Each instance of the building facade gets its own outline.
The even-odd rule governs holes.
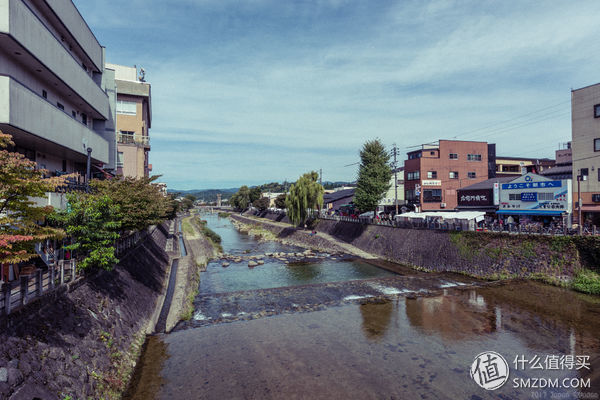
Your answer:
[[[555,166],[555,161],[547,158],[538,159],[536,158],[511,157],[497,156],[496,161],[495,176],[513,176],[515,177],[520,176],[525,173],[534,173],[538,174],[545,170]]]
[[[404,164],[404,172],[405,198],[408,203],[413,204],[423,211],[438,210],[454,210],[457,205],[457,189],[488,179],[495,172],[495,145],[484,142],[448,140],[440,140],[435,144],[423,144],[420,149],[407,153],[408,157]]]
[[[600,224],[600,83],[572,91],[571,105],[572,109],[572,139],[571,143],[572,157],[572,174],[574,201],[574,216],[578,221],[578,214],[577,199],[581,198],[582,222],[596,225]]]
[[[72,2],[65,0],[50,0],[37,2],[29,0],[0,0],[0,130],[13,136],[16,150],[52,174],[73,173],[85,174],[89,148],[93,166],[110,170],[116,167],[116,145],[113,112],[115,104],[110,92],[114,85],[110,71],[105,70],[105,52]]]
[[[565,226],[570,226],[572,207],[572,196],[571,179],[555,180],[537,174],[529,173],[500,185],[500,204],[497,214],[504,217],[512,216],[515,221],[522,223],[528,221],[539,221],[545,219],[549,222],[553,218],[558,218]]]
[[[152,116],[151,99],[151,85],[144,80],[142,71],[139,76],[137,67],[130,67],[113,64],[107,64],[107,68],[113,69],[115,73],[116,95],[117,156],[117,174],[130,177],[148,177],[152,168],[149,162],[150,140],[149,131],[151,127]]]
[[[404,182],[404,168],[400,167],[392,171],[392,176],[390,180],[390,187],[380,202],[379,206],[383,207],[386,212],[394,210],[395,212],[396,198],[400,207],[406,203],[405,199]]]
[[[559,144],[559,149],[555,153],[556,161],[555,166],[544,170],[539,174],[549,178],[557,180],[566,179],[572,179],[573,166],[572,165],[572,155],[571,142]]]

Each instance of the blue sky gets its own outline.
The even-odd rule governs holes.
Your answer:
[[[497,153],[510,156],[553,157],[557,145],[570,139],[570,90],[600,82],[600,12],[595,1],[451,1],[267,0],[242,1],[224,0],[113,0],[93,1],[73,0],[107,52],[107,62],[144,67],[152,87],[153,115],[150,162],[172,189],[224,188],[295,179],[307,170],[323,168],[323,180],[354,180],[357,166],[344,167],[357,161],[359,148],[367,139],[380,138],[388,147],[397,142],[404,157],[408,147],[439,139],[483,140],[497,143]]]

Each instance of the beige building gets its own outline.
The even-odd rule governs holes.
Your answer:
[[[63,0],[32,1],[28,0],[0,0],[0,130],[13,136],[16,150],[53,174],[74,173],[85,174],[89,148],[93,169],[114,169],[116,160],[116,148],[114,123],[114,79],[111,71],[105,69],[105,54],[104,50],[72,2]]]
[[[577,200],[578,196],[578,175],[581,180],[580,184],[581,192],[579,196],[582,201],[583,221],[589,223],[600,225],[600,90],[600,83],[572,91],[572,139],[571,144],[572,156],[574,216],[578,218]]]
[[[379,206],[383,206],[388,212],[395,208],[396,190],[396,184],[397,186],[397,195],[398,205],[401,206],[406,203],[405,199],[404,186],[404,169],[405,168],[401,167],[396,170],[396,175],[392,170],[392,176],[390,180],[390,187],[380,202]],[[394,181],[397,177],[397,182]]]
[[[132,177],[148,177],[152,168],[149,162],[150,141],[149,132],[151,125],[152,114],[151,103],[151,85],[144,81],[143,70],[138,71],[136,67],[131,67],[112,64],[107,64],[107,68],[115,70],[115,79],[117,96],[116,105],[117,139],[117,174]]]
[[[538,174],[545,170],[554,166],[556,161],[547,158],[539,159],[534,158],[510,157],[496,156],[496,177],[511,176],[517,177],[527,173],[534,173]]]

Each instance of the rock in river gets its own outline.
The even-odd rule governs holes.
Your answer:
[[[249,262],[248,260],[248,267],[254,267],[258,265],[259,264],[255,261],[250,260]]]
[[[229,266],[231,264],[228,262],[222,262],[221,266],[224,267],[224,268]]]

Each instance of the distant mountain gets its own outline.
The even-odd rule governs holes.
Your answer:
[[[213,189],[199,190],[195,189],[189,190],[177,190],[169,189],[168,193],[179,193],[183,195],[191,194],[200,200],[207,202],[215,202],[217,198],[217,194],[221,194],[222,200],[228,199],[240,189],[238,188],[228,188],[226,189]],[[288,191],[292,183],[293,182],[285,182],[281,183],[273,182],[265,184],[259,186],[262,192],[284,193]],[[344,186],[354,186],[355,183],[339,181],[337,182],[328,182],[323,182],[324,189],[331,189]]]

